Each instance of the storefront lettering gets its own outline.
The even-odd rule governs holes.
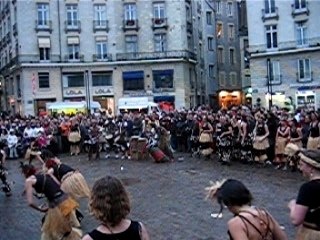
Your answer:
[[[83,92],[80,90],[67,90],[66,92],[65,90],[65,95],[70,95],[68,96],[75,95],[83,95]]]
[[[106,89],[99,89],[95,90],[95,94],[110,94],[114,91],[110,91],[112,90],[108,88]]]

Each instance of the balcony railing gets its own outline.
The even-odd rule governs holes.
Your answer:
[[[93,54],[93,61],[102,61],[100,62],[105,61],[112,61],[112,54]]]
[[[35,23],[35,28],[37,32],[40,31],[47,31],[52,32],[52,21],[48,20],[36,20]]]
[[[17,23],[14,23],[13,26],[13,34],[15,37],[18,33],[17,28]]]
[[[303,48],[316,47],[320,47],[320,37],[316,37],[314,38],[306,38],[302,40],[296,40],[292,41],[280,42],[278,44],[278,48],[276,49],[268,49],[266,44],[252,45],[250,46],[249,51],[251,53],[263,53],[267,51],[281,51],[299,49]]]
[[[304,15],[308,16],[309,14],[309,10],[308,3],[306,0],[305,5],[306,6],[302,6],[296,7],[296,5],[294,4],[291,5],[292,9],[292,16],[294,17],[300,15]]]
[[[152,18],[152,28],[154,29],[163,28],[167,28],[168,26],[167,22],[167,18]]]
[[[139,28],[138,24],[138,20],[136,19],[133,19],[129,20],[123,20],[123,30],[138,30]]]
[[[191,22],[187,21],[186,28],[187,28],[187,32],[192,33],[193,31],[193,26]]]
[[[127,53],[120,53],[116,54],[116,60],[119,61],[141,60],[150,60],[163,59],[180,58],[196,60],[196,54],[192,52],[186,51],[167,51],[165,52],[148,52],[150,53],[145,52]]]
[[[80,54],[79,57],[80,58],[70,58],[70,56],[68,53],[66,56],[65,54],[64,60],[67,62],[83,62],[84,60],[84,55]]]
[[[109,30],[108,25],[108,21],[106,20],[93,20],[93,30],[94,32],[99,31],[107,31]]]
[[[274,9],[262,9],[262,21],[264,21],[274,19],[278,20],[279,16],[278,9],[276,6]]]
[[[81,22],[78,20],[69,20],[65,21],[65,30],[66,32],[73,31],[81,32]]]

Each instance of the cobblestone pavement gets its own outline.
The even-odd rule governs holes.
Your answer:
[[[226,210],[222,219],[214,219],[209,216],[214,211],[218,211],[219,207],[205,200],[204,188],[208,185],[210,180],[218,180],[224,178],[234,178],[242,180],[253,193],[255,205],[267,208],[285,229],[290,239],[293,239],[295,228],[290,224],[287,206],[288,201],[295,197],[303,180],[299,173],[285,172],[271,168],[263,168],[256,166],[248,166],[235,163],[231,166],[221,166],[217,161],[193,158],[185,154],[180,154],[184,157],[184,161],[164,164],[155,164],[151,160],[141,161],[105,159],[89,163],[85,155],[74,157],[61,157],[64,162],[81,170],[91,186],[95,180],[107,174],[115,175],[125,182],[132,198],[132,209],[131,218],[140,220],[145,223],[152,239],[159,240],[221,240],[228,239],[226,224],[231,215]],[[13,197],[7,198],[0,191],[0,230],[0,240],[35,240],[40,238],[40,225],[42,214],[28,207],[24,196],[20,196],[23,190],[24,179],[19,172],[19,161],[10,161],[6,162],[9,170],[9,180],[15,181],[13,188]],[[87,208],[87,200],[81,201],[81,207],[85,217],[83,221],[83,228],[85,232],[94,228],[98,224],[89,214]]]

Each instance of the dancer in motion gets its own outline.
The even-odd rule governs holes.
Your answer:
[[[217,201],[220,205],[220,216],[225,205],[234,216],[228,223],[228,233],[231,240],[286,240],[287,238],[286,234],[281,229],[277,221],[264,209],[251,206],[252,198],[251,193],[243,183],[237,180],[229,179],[228,180],[214,183],[206,189],[207,191],[207,198],[212,201]]]
[[[290,211],[290,215],[291,221],[298,229],[296,240],[313,240],[320,239],[320,194],[319,196],[320,188],[320,150],[313,150],[299,149],[296,144],[289,143],[286,148],[287,154],[295,155],[299,157],[299,167],[304,177],[308,178],[308,182],[304,183],[300,188],[297,198],[290,201],[288,205]]]
[[[22,172],[26,178],[25,183],[25,189],[28,205],[33,208],[41,212],[46,213],[41,230],[42,230],[41,240],[77,240],[81,239],[82,231],[79,229],[80,225],[76,217],[75,210],[78,206],[78,203],[76,202],[65,193],[61,189],[58,182],[51,176],[45,173],[36,173],[36,170],[31,164],[22,165],[21,164]],[[39,194],[43,194],[46,198],[48,202],[48,206],[39,206],[34,202],[33,195],[33,189]]]

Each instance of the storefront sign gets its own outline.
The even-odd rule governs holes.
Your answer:
[[[80,96],[84,95],[84,91],[83,90],[69,89],[70,90],[65,90],[64,92],[64,96]]]
[[[95,90],[94,88],[93,94],[96,95],[114,95],[114,93],[113,88],[96,88]]]

